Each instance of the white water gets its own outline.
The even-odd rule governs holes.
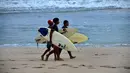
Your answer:
[[[42,10],[49,8],[51,9],[52,8],[54,12],[54,8],[56,11],[59,7],[59,10],[64,9],[65,9],[69,8],[70,10],[74,8],[79,9],[79,10],[83,8],[86,9],[98,9],[113,8],[130,8],[130,0],[0,0],[0,11],[7,10],[5,11],[12,10],[16,10],[14,11],[21,10],[36,10],[38,9],[40,10],[44,9]]]

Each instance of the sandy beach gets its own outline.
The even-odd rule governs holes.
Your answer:
[[[130,51],[129,47],[125,47],[107,48],[98,48],[78,47],[79,51],[77,52],[73,52],[73,56],[74,55],[77,57],[74,59],[69,59],[69,57],[66,51],[62,51],[61,57],[65,60],[63,61],[54,61],[53,59],[53,55],[50,56],[49,61],[41,61],[40,57],[42,53],[45,49],[41,49],[41,48],[38,49],[34,47],[18,47],[12,48],[8,47],[6,48],[0,48],[0,73],[130,73],[130,54],[129,50]]]

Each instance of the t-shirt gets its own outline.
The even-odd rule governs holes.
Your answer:
[[[52,29],[58,32],[59,31],[58,26],[54,24],[52,27]]]
[[[52,27],[53,26],[49,26],[47,27],[51,29]]]
[[[63,26],[62,29],[67,28],[69,28],[67,26]]]

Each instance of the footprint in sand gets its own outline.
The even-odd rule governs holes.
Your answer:
[[[9,61],[15,61],[17,60],[13,60],[9,59]]]
[[[81,67],[86,67],[86,65],[82,64],[78,65]]]
[[[40,64],[44,66],[47,64]]]
[[[28,60],[31,61],[36,61],[34,60]]]
[[[48,67],[48,69],[56,69],[58,68],[52,67]]]
[[[13,69],[20,69],[18,68],[10,68]]]
[[[4,64],[0,64],[0,66],[4,66]]]
[[[40,66],[38,67],[31,67],[34,68],[44,68]]]
[[[74,67],[74,66],[71,68],[77,68],[79,67]]]
[[[0,70],[2,69],[1,67]]]
[[[29,66],[24,66],[24,68],[27,68]]]
[[[101,55],[106,56],[110,54],[108,54],[95,54],[95,56],[103,56]]]
[[[105,65],[106,66],[101,66],[99,67],[110,68],[117,68],[117,67]]]
[[[103,55],[111,55],[109,54],[100,54]]]
[[[95,56],[98,56],[98,54],[95,54]]]
[[[91,64],[90,66],[89,64],[88,69],[97,69],[95,68],[94,68]]]
[[[27,64],[21,64],[24,65],[29,65]]]
[[[68,64],[61,64],[61,66],[68,66]]]
[[[0,60],[1,61],[6,61],[4,60]]]
[[[78,67],[67,64],[63,64],[59,66],[67,66],[73,68],[78,68]]]
[[[130,67],[128,67],[124,66],[124,69],[130,69]]]
[[[67,64],[63,64],[60,66],[64,66],[73,67],[72,65]]]
[[[81,67],[87,67],[89,69],[97,69],[95,68],[91,65],[87,66],[83,64],[78,65]]]

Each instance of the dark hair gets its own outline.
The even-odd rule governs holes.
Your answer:
[[[55,23],[57,23],[59,20],[59,18],[54,18],[53,21]]]
[[[64,20],[63,24],[69,23],[68,22],[68,20]]]

